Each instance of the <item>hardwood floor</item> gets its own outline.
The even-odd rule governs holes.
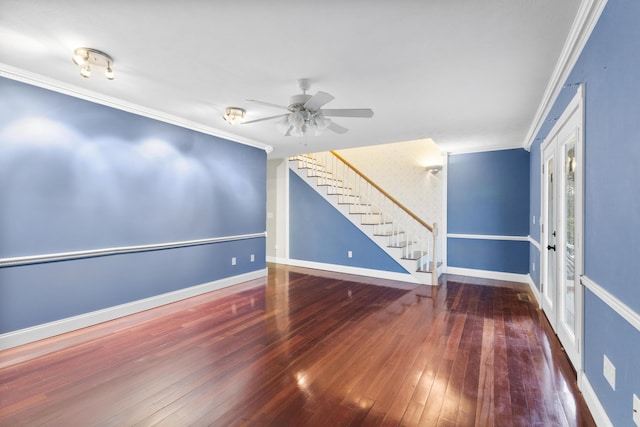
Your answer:
[[[542,313],[531,302],[519,300],[518,294],[529,294],[526,285],[454,276],[445,277],[439,287],[402,288],[400,283],[377,280],[374,286],[365,278],[269,264],[269,277],[0,353],[0,426],[51,425],[77,426],[182,425],[360,426],[415,426],[595,426],[576,384],[575,375]]]

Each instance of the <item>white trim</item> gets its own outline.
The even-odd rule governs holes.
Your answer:
[[[640,314],[635,311],[604,288],[593,281],[586,276],[582,275],[580,279],[581,283],[620,316],[628,322],[640,332]]]
[[[535,298],[539,308],[541,307],[541,297],[540,292],[537,286],[534,282],[533,279],[530,274],[527,274],[527,281],[529,285],[531,291]]]
[[[375,278],[399,281],[421,285],[423,284],[409,273],[403,273],[393,272],[348,266],[293,259],[279,259],[278,262],[282,264],[300,267],[350,274]]]
[[[441,143],[440,146],[441,150],[446,151],[451,155],[469,154],[486,152],[499,151],[511,150],[518,149],[523,149],[522,143],[515,145],[512,143],[501,144],[497,145],[483,146],[459,146],[456,144],[449,145],[445,143]]]
[[[474,277],[515,282],[524,283],[528,283],[528,275],[526,274],[511,273],[505,272],[494,271],[455,267],[447,266],[446,271],[447,274],[451,274]]]
[[[247,138],[238,136],[173,115],[128,102],[59,81],[15,67],[0,62],[0,76],[50,90],[60,93],[142,116],[221,138],[234,142],[265,150],[269,154],[274,147]]]
[[[529,151],[536,136],[543,124],[560,92],[563,88],[584,47],[594,28],[602,12],[607,3],[607,0],[583,0],[580,5],[577,14],[548,84],[537,112],[524,141],[524,148]]]
[[[488,240],[511,241],[523,241],[528,242],[530,237],[526,236],[518,236],[496,235],[489,235],[467,234],[451,233],[447,234],[447,238],[466,239]]]
[[[284,201],[285,207],[284,211],[285,219],[284,223],[285,241],[285,247],[284,256],[288,259],[290,255],[290,174],[293,169],[290,164],[290,162],[286,156],[284,159],[285,163],[284,184]]]
[[[550,244],[549,231],[554,230],[553,245],[558,246],[558,251],[554,253],[556,267],[553,271],[555,286],[545,286],[542,295],[542,307],[559,339],[563,345],[574,369],[579,372],[584,366],[584,301],[583,288],[578,285],[575,289],[575,300],[574,328],[570,328],[562,320],[566,301],[560,290],[564,280],[564,265],[561,261],[565,250],[563,246],[566,234],[565,205],[565,180],[561,179],[554,183],[549,184],[549,173],[553,173],[556,177],[565,177],[565,146],[575,136],[575,157],[577,165],[575,173],[575,217],[574,221],[575,237],[575,275],[580,276],[584,271],[584,202],[584,170],[586,166],[584,159],[584,84],[579,84],[575,94],[543,141],[540,146],[540,204],[542,217],[539,223],[542,231],[543,224],[547,229],[545,233],[541,232],[541,243],[540,272],[541,282],[548,285],[549,277],[548,248]],[[550,159],[554,159],[553,170],[543,171]],[[553,195],[552,205],[554,210],[549,218],[549,194]],[[553,218],[553,223],[548,222]]]
[[[597,426],[604,427],[614,427],[614,425],[608,417],[606,411],[598,398],[597,394],[591,385],[585,372],[583,370],[579,376],[580,389]]]
[[[277,257],[268,256],[267,258],[266,256],[266,262],[269,263],[282,264],[286,265],[288,264],[288,260],[287,258]]]
[[[534,247],[538,249],[539,252],[541,252],[541,244],[530,236],[528,236],[528,240]]]
[[[443,171],[443,186],[442,190],[443,194],[442,207],[442,217],[441,234],[440,241],[442,250],[441,257],[443,269],[447,267],[448,261],[448,240],[446,237],[448,233],[448,175],[449,153],[444,152]]]
[[[267,268],[230,277],[183,289],[119,305],[47,323],[0,335],[0,351],[10,348],[47,338],[83,328],[150,309],[220,289],[267,276]]]
[[[49,262],[60,261],[65,261],[84,258],[107,256],[111,255],[141,252],[170,249],[193,246],[205,245],[209,244],[242,240],[257,238],[266,237],[266,232],[211,238],[183,241],[155,244],[129,246],[88,250],[60,253],[47,254],[6,258],[0,258],[0,268]]]

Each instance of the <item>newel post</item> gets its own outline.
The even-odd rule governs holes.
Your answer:
[[[432,261],[432,266],[431,264],[432,272],[432,286],[438,286],[438,274],[437,270],[438,266],[437,259],[437,248],[438,228],[438,224],[434,222],[432,229],[433,240]]]

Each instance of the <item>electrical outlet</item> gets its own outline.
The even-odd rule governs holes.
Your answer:
[[[532,216],[532,220],[533,224],[536,224],[536,217],[534,216]]]
[[[534,261],[532,264],[532,271],[535,272],[536,265]]]
[[[352,258],[352,251],[348,251],[348,258]]]
[[[237,259],[236,261],[236,257],[232,257],[231,261],[231,265],[236,265]]]
[[[250,256],[250,261],[253,262],[255,261],[255,256],[256,255],[252,254]]]
[[[614,365],[612,363],[607,357],[606,355],[603,355],[603,374],[605,378],[615,392],[615,375],[616,370]]]
[[[633,394],[633,420],[638,427],[640,427],[640,398],[635,394]]]

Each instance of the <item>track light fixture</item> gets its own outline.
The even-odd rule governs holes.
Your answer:
[[[104,52],[96,49],[84,47],[74,49],[73,61],[76,65],[81,66],[80,75],[85,78],[90,78],[92,71],[92,67],[97,67],[106,69],[105,70],[104,76],[109,80],[113,80],[115,77],[112,67],[114,61],[112,57]]]
[[[242,122],[245,116],[246,112],[244,109],[236,107],[227,107],[223,116],[225,121],[232,125]]]

